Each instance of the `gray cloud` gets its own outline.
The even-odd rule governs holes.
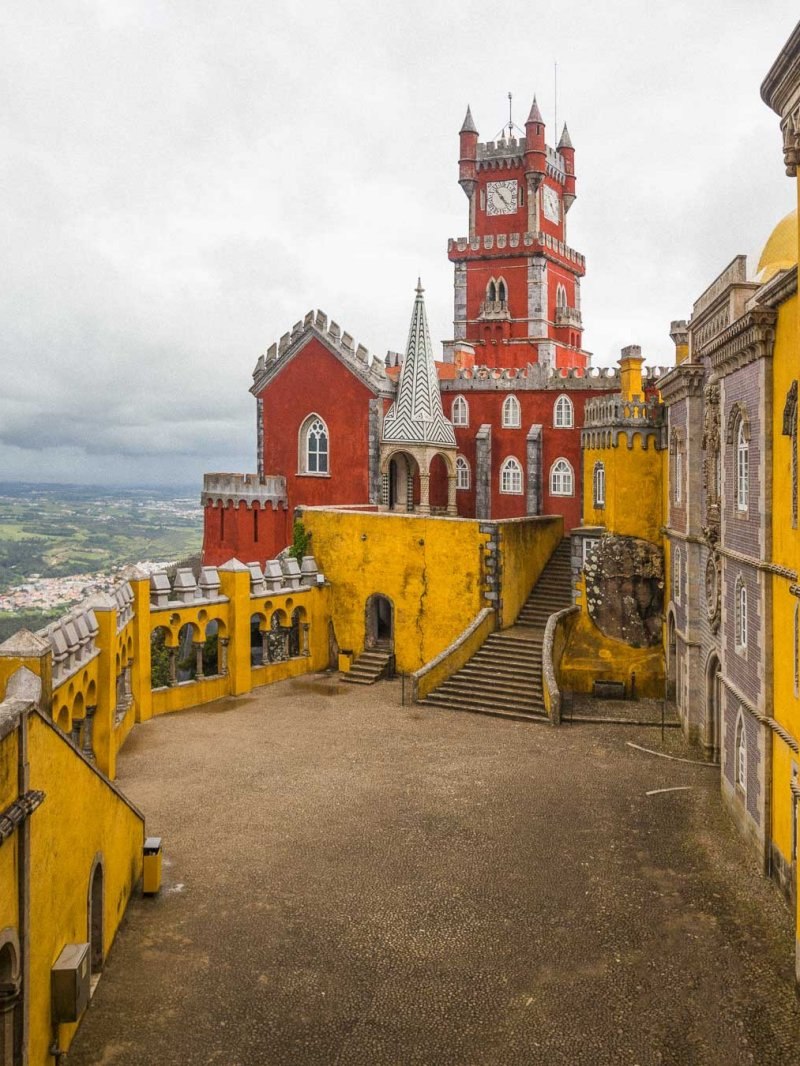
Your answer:
[[[403,346],[417,273],[423,275],[434,337],[451,332],[452,276],[445,239],[466,232],[465,200],[456,182],[457,132],[468,101],[484,138],[492,138],[505,119],[507,90],[515,93],[515,117],[521,124],[536,90],[553,140],[553,60],[559,63],[559,122],[567,118],[577,151],[579,198],[569,217],[569,241],[588,257],[582,298],[587,341],[598,363],[609,363],[624,343],[640,342],[652,363],[670,359],[669,320],[688,315],[693,298],[737,252],[757,253],[775,222],[792,207],[792,186],[782,171],[777,120],[759,100],[758,85],[797,18],[790,0],[655,4],[627,1],[605,4],[510,1],[494,20],[478,2],[404,3],[213,4],[199,1],[31,2],[0,10],[0,75],[4,100],[0,162],[0,359],[0,477],[135,482],[199,482],[204,469],[253,469],[253,402],[246,389],[258,354],[311,307],[321,307],[375,352]]]

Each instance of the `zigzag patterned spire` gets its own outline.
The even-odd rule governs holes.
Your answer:
[[[383,426],[383,441],[388,442],[426,443],[456,447],[453,424],[444,416],[430,338],[422,286],[418,281],[405,358],[402,366],[396,399],[385,418]]]

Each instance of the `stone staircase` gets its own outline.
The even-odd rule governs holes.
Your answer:
[[[370,685],[392,673],[393,657],[388,650],[378,647],[363,651],[354,661],[349,671],[340,673],[340,680],[351,684]]]
[[[490,635],[475,655],[459,670],[420,702],[427,705],[515,719],[546,719],[542,689],[542,649],[545,625],[549,616],[571,604],[570,543],[565,538],[552,555],[513,627]]]

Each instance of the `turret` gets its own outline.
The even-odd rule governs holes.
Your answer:
[[[643,399],[644,395],[642,380],[642,367],[643,359],[640,346],[636,345],[631,345],[622,349],[621,356],[619,361],[621,382],[621,389],[623,401],[630,402]]]
[[[574,157],[575,153],[567,127],[565,123],[557,149],[563,160],[566,177],[563,198],[565,212],[568,211],[575,199],[575,180]]]
[[[679,365],[688,359],[689,351],[689,335],[687,322],[684,320],[675,320],[671,322],[670,336],[675,346],[675,357],[676,365]]]
[[[525,124],[526,135],[525,168],[526,176],[535,188],[540,183],[546,172],[545,125],[535,97],[527,120]]]
[[[476,174],[478,131],[474,123],[469,105],[460,132],[459,183],[467,196],[471,198],[475,186]]]

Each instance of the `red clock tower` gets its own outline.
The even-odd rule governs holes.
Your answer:
[[[544,123],[535,98],[522,136],[515,136],[511,121],[498,141],[481,143],[469,107],[460,134],[459,182],[469,201],[469,236],[448,241],[448,254],[455,271],[454,347],[474,346],[476,363],[490,367],[521,368],[530,363],[559,368],[586,368],[591,356],[581,348],[580,279],[585,271],[584,258],[566,243],[566,215],[575,198],[574,151],[566,125],[556,150],[546,145]]]

